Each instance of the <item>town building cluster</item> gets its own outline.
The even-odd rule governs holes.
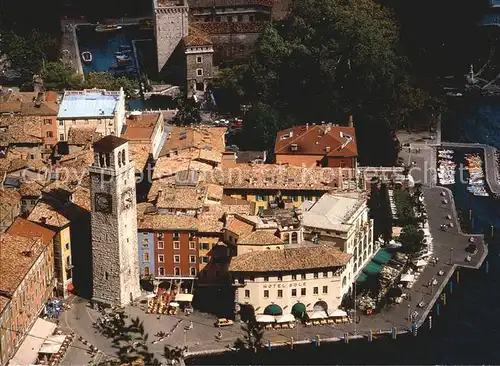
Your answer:
[[[2,366],[11,358],[49,300],[54,297],[67,298],[72,292],[104,305],[125,305],[141,297],[141,284],[150,283],[156,291],[162,290],[172,300],[203,303],[211,289],[226,288],[230,296],[228,305],[238,317],[246,309],[257,315],[280,315],[335,311],[353,288],[353,283],[378,249],[373,237],[373,221],[369,218],[365,186],[357,170],[357,142],[352,121],[345,127],[329,123],[307,124],[277,133],[274,164],[264,163],[261,152],[236,152],[227,150],[225,140],[226,128],[206,126],[172,127],[160,112],[126,112],[123,91],[93,90],[67,91],[63,94],[8,92],[0,96],[1,155],[0,232],[0,359]]]

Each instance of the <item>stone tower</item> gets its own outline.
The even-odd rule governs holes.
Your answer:
[[[94,146],[94,163],[89,168],[91,183],[91,220],[92,242],[93,272],[93,302],[109,305],[125,305],[140,296],[137,232],[137,219],[135,177],[135,168],[133,163],[129,161],[128,141],[113,135],[109,135],[96,142]]]
[[[158,66],[158,71],[161,71],[176,48],[181,40],[188,35],[188,18],[189,8],[186,0],[153,0],[154,8],[154,26],[156,42]]]

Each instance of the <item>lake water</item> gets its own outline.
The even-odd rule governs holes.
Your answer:
[[[489,246],[489,274],[484,269],[478,270],[462,270],[461,280],[446,307],[442,307],[441,315],[434,318],[434,326],[432,332],[421,331],[417,337],[405,336],[399,337],[397,341],[387,340],[379,340],[369,345],[365,340],[347,344],[324,344],[315,350],[313,346],[305,346],[295,351],[274,349],[270,352],[265,350],[256,355],[244,356],[237,353],[188,360],[187,364],[281,364],[285,365],[304,364],[500,364],[500,349],[497,342],[500,324],[500,242],[497,240]],[[452,141],[485,143],[500,148],[500,103],[483,103],[461,103],[443,123],[443,140]],[[452,187],[457,207],[465,212],[464,216],[468,219],[468,210],[472,208],[474,218],[473,233],[489,232],[491,224],[496,227],[497,237],[500,237],[500,201],[474,197],[462,186]]]

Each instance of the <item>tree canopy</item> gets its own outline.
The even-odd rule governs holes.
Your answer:
[[[406,60],[398,51],[399,39],[398,26],[390,11],[371,0],[293,0],[289,17],[282,21],[269,24],[262,33],[254,56],[244,69],[247,75],[237,78],[229,71],[225,71],[219,85],[228,86],[240,94],[244,94],[242,99],[251,104],[262,103],[274,109],[290,123],[299,123],[329,121],[337,123],[346,121],[349,114],[354,114],[356,126],[367,136],[359,136],[361,149],[366,141],[377,140],[378,156],[391,149],[391,135],[379,137],[381,129],[386,132],[405,125],[414,117],[416,112],[426,108],[432,101],[428,93],[419,87],[408,72],[409,66]],[[372,141],[371,154],[375,147]]]
[[[193,98],[186,98],[181,96],[176,99],[178,112],[176,114],[173,119],[173,123],[179,126],[184,126],[192,124],[201,124],[202,120],[200,112],[200,108]]]

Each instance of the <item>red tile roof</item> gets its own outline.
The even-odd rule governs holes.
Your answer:
[[[196,23],[196,27],[208,34],[220,34],[253,33],[260,33],[264,27],[268,22],[199,22],[201,23]]]
[[[315,126],[297,126],[278,132],[275,144],[275,154],[313,155],[325,155],[331,157],[337,156],[340,157],[358,157],[357,146],[357,140],[355,134],[355,129],[352,127],[325,125],[317,125]],[[296,145],[296,150],[292,150],[292,145]]]
[[[42,238],[43,244],[49,244],[52,239],[56,233],[49,229],[27,220],[20,217],[17,217],[10,227],[8,228],[6,232],[11,235],[16,236],[35,239],[38,238]]]
[[[189,8],[224,7],[247,6],[258,5],[262,5],[271,7],[275,1],[273,0],[188,0]]]
[[[202,30],[196,27],[192,26],[189,27],[189,32],[188,36],[184,38],[184,42],[185,46],[205,46],[212,45],[212,42],[209,35]]]

